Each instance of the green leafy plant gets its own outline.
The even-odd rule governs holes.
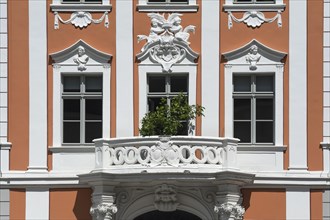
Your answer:
[[[180,94],[171,99],[170,107],[167,103],[167,101],[164,97],[161,101],[159,106],[157,106],[155,111],[149,112],[143,117],[142,122],[142,126],[140,129],[140,133],[142,136],[163,135],[175,135],[182,134],[187,128],[189,133],[194,129],[192,122],[196,117],[203,116],[204,107],[197,105],[189,105],[186,95]],[[183,127],[186,121],[188,128]]]

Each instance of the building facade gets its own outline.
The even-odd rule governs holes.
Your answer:
[[[330,219],[330,1],[246,0],[36,0],[16,1],[0,0],[0,219],[92,219],[96,220],[201,219],[205,220],[268,219]],[[157,107],[162,97],[170,103],[172,98],[181,93],[186,96],[190,105],[203,105],[205,116],[189,122],[193,126],[182,136],[141,136],[139,130],[143,116]]]

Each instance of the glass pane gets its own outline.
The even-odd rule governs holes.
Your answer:
[[[251,100],[249,99],[234,99],[234,120],[250,120],[251,118]]]
[[[163,76],[149,76],[148,80],[149,86],[149,92],[163,92],[167,91],[165,89],[165,77]]]
[[[64,122],[63,125],[63,143],[80,143],[80,122]]]
[[[166,0],[148,0],[148,2],[153,3],[159,3],[166,2]]]
[[[63,102],[63,119],[66,120],[80,120],[80,99],[64,99]]]
[[[148,103],[149,111],[155,111],[157,106],[159,106],[161,101],[162,97],[149,97],[148,99]]]
[[[234,137],[240,139],[240,143],[251,143],[251,123],[249,122],[234,122]]]
[[[252,0],[235,0],[235,3],[252,3]]]
[[[66,92],[80,92],[80,76],[63,76],[63,91]]]
[[[85,0],[86,3],[100,3],[103,1],[99,0]]]
[[[183,121],[181,122],[180,122],[182,126],[182,127],[178,129],[178,134],[176,135],[187,135],[188,133],[188,122],[187,121]]]
[[[273,76],[257,76],[256,79],[256,91],[259,92],[265,92],[263,91],[269,92],[273,92],[274,90]]]
[[[102,120],[102,99],[87,99],[85,100],[86,110],[85,114],[86,120]]]
[[[62,0],[63,3],[78,3],[81,1],[79,0]]]
[[[265,119],[272,120],[273,118],[273,99],[256,99],[256,119],[258,120]]]
[[[187,92],[188,90],[188,83],[187,76],[173,76],[170,78],[171,88],[171,92]]]
[[[186,3],[189,1],[187,0],[170,0],[170,2],[177,3]]]
[[[94,139],[98,138],[102,138],[102,122],[86,122],[85,125],[85,143],[92,143]]]
[[[100,76],[88,76],[86,77],[85,78],[85,88],[86,92],[102,92],[102,77]]]
[[[273,122],[256,122],[256,142],[259,143],[273,143]]]
[[[234,91],[237,92],[250,92],[251,90],[251,77],[249,76],[234,76],[233,81],[234,87]]]

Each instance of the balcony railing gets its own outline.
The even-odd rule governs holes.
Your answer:
[[[221,138],[190,136],[168,136],[162,137],[155,136],[151,137],[140,137],[126,138],[104,139],[99,139],[95,140],[95,170],[106,170],[110,172],[120,171],[122,173],[127,173],[148,171],[163,169],[170,169],[171,171],[184,169],[186,171],[205,168],[204,172],[207,170],[212,171],[229,170],[227,169],[237,170],[237,147],[238,139],[230,138]]]

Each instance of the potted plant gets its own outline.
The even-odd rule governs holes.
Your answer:
[[[142,125],[140,129],[140,134],[143,136],[151,136],[155,135],[166,136],[177,135],[185,133],[191,133],[194,129],[192,121],[199,116],[203,116],[204,107],[197,105],[189,105],[186,95],[180,94],[171,99],[171,104],[168,106],[167,101],[164,97],[161,101],[159,106],[157,106],[156,110],[151,112],[146,113],[142,120]]]

